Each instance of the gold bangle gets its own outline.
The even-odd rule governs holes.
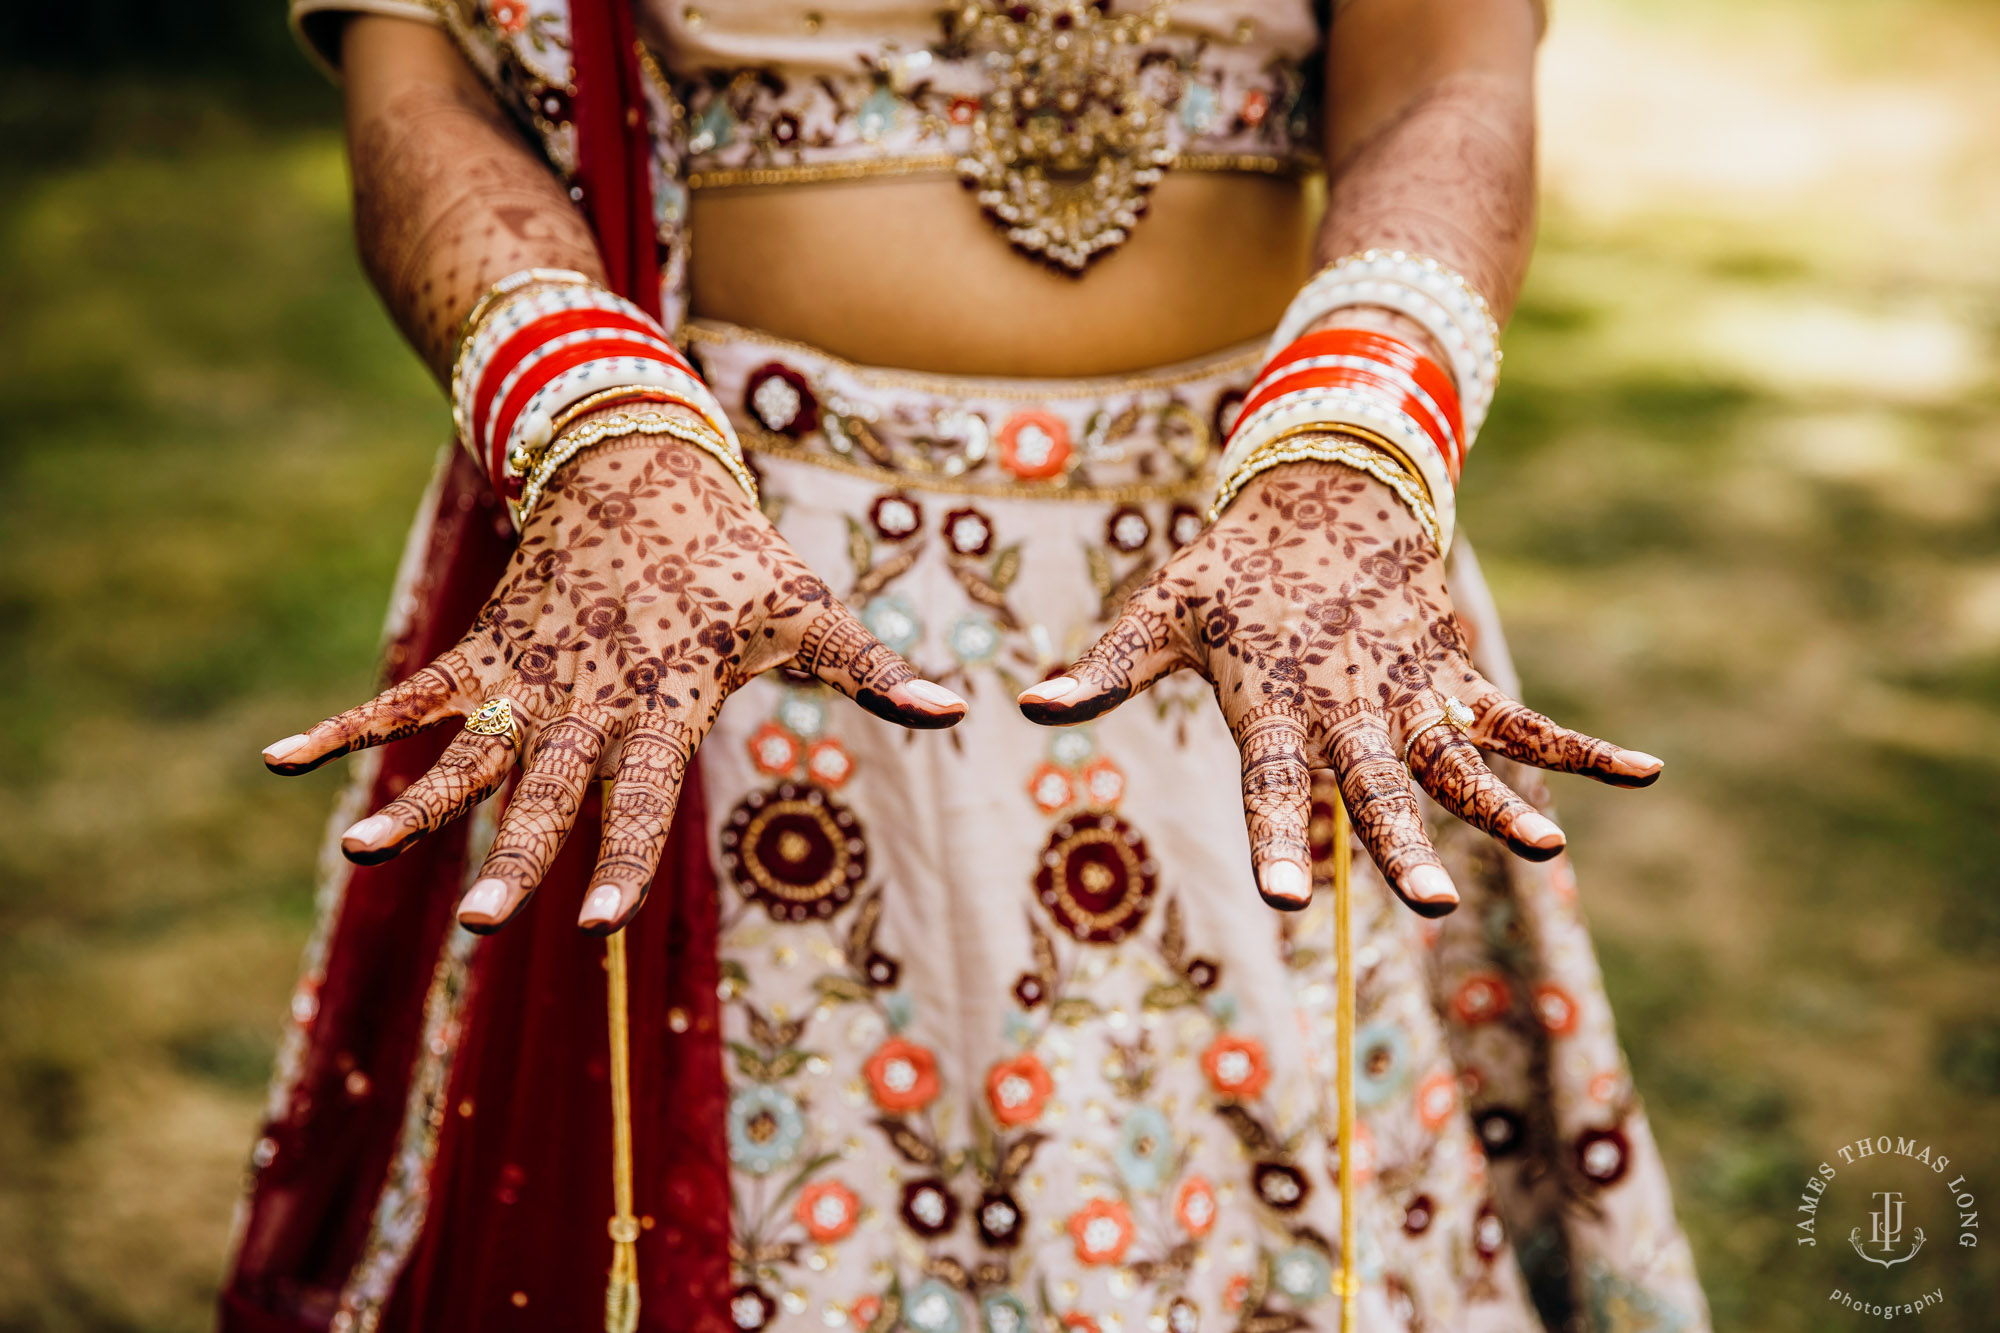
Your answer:
[[[1260,453],[1269,448],[1283,445],[1300,437],[1334,435],[1356,439],[1389,456],[1404,470],[1419,488],[1433,513],[1437,502],[1421,469],[1402,446],[1373,430],[1344,422],[1320,422],[1295,425],[1261,442],[1255,452]],[[1240,470],[1240,463],[1231,473]]]
[[[558,469],[582,452],[608,439],[626,435],[671,436],[704,451],[721,463],[754,504],[760,499],[754,475],[717,432],[683,419],[655,412],[633,414],[615,412],[586,423],[557,439],[536,463],[519,500],[510,504],[517,530],[524,528]]]
[[[629,402],[643,401],[664,404],[669,402],[694,410],[690,404],[665,390],[644,386],[615,386],[591,394],[564,409],[552,419],[549,435],[552,442],[580,418],[600,408],[621,400]],[[535,463],[531,461],[527,470],[532,471]]]
[[[1224,480],[1206,517],[1212,524],[1242,489],[1255,477],[1285,463],[1311,461],[1335,463],[1363,473],[1388,486],[1409,509],[1435,547],[1443,549],[1434,508],[1422,483],[1403,468],[1395,453],[1376,449],[1370,440],[1347,437],[1345,427],[1338,433],[1327,430],[1289,436],[1256,449]]]

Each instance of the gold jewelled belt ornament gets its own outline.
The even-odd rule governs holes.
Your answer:
[[[972,146],[957,165],[961,178],[1017,249],[1078,275],[1099,255],[1125,241],[1144,210],[1147,195],[1176,159],[1167,137],[1167,107],[1142,77],[1142,48],[1165,27],[1171,3],[1158,0],[1141,13],[1114,18],[1099,0],[971,0],[959,14],[959,32],[984,56],[992,89],[972,123]]]

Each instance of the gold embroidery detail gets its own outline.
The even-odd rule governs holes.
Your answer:
[[[1145,197],[1175,161],[1168,139],[1166,102],[1141,66],[1142,47],[1165,26],[1168,0],[1157,0],[1142,14],[1112,17],[1090,0],[972,0],[961,13],[962,33],[976,49],[983,48],[993,87],[972,125],[972,146],[959,165],[960,175],[1016,247],[1079,274],[1095,258],[1125,241],[1145,209]]]

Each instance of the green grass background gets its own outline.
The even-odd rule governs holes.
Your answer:
[[[1886,1132],[1935,1142],[2000,1210],[2000,1013],[1992,980],[2000,949],[2000,392],[1991,354],[2000,326],[2000,22],[1972,0],[1559,1],[1549,52],[1549,203],[1532,283],[1508,340],[1508,376],[1461,506],[1508,617],[1531,700],[1576,724],[1669,756],[1669,779],[1642,797],[1556,783],[1623,1033],[1667,1155],[1720,1328],[1776,1333],[1869,1324],[1825,1302],[1830,1287],[1873,1290],[1842,1245],[1794,1246],[1791,1209],[1806,1174],[1841,1142]],[[203,1328],[307,917],[314,849],[338,774],[280,783],[262,772],[258,746],[363,694],[401,534],[446,424],[434,391],[376,306],[351,255],[334,101],[275,36],[272,2],[236,68],[135,54],[14,71],[0,101],[0,1333],[156,1333]],[[1721,88],[1763,87],[1774,116],[1855,115],[1817,176],[1774,194],[1768,173],[1701,175],[1747,139],[1670,111],[1637,128],[1590,111],[1682,86],[1706,69]],[[1930,1259],[1949,1300],[1920,1323],[1933,1330],[2000,1329],[2000,1264],[1937,1238]]]

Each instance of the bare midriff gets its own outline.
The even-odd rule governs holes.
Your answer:
[[[800,341],[861,364],[961,375],[1052,377],[1116,374],[1193,359],[1269,332],[1309,271],[1316,191],[1298,179],[1242,173],[1185,172],[1165,178],[1131,238],[1076,278],[1016,253],[955,180],[933,176],[698,190],[692,204],[692,313]]]

